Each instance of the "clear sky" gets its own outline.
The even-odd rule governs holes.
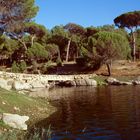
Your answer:
[[[136,10],[140,10],[140,0],[34,0],[36,1],[36,5],[39,6],[40,9],[35,19],[36,22],[40,24],[44,25],[49,29],[57,25],[64,25],[70,22],[73,23],[79,24],[85,27],[92,26],[101,26],[107,24],[113,24],[113,19],[117,16],[125,12],[133,11]]]

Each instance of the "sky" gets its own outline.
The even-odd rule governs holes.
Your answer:
[[[46,28],[50,29],[57,25],[65,25],[68,23],[75,23],[81,25],[85,27],[93,26],[95,27],[109,24],[113,24],[113,19],[123,13],[131,11],[140,10],[140,0],[35,0],[36,5],[39,6],[39,11],[35,19],[36,22],[45,26],[46,26]]]

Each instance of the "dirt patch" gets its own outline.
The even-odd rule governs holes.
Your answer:
[[[123,61],[117,61],[113,62],[112,67],[112,76],[116,76],[114,77],[119,76],[139,76],[140,74],[140,61],[136,61],[136,62],[121,60]],[[106,75],[108,74],[107,70],[106,65],[104,65],[98,70],[94,72],[97,74]]]

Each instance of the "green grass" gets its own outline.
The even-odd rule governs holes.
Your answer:
[[[102,85],[106,85],[107,83],[105,81],[106,77],[104,76],[94,76],[93,79],[96,80],[97,84],[97,85],[101,86]]]
[[[26,115],[30,117],[30,119],[27,123],[29,124],[27,125],[31,125],[36,122],[40,120],[41,119],[46,118],[56,110],[53,106],[50,105],[46,99],[40,98],[34,98],[27,96],[29,95],[20,94],[15,91],[8,91],[0,88],[0,113],[12,113],[22,115]],[[2,123],[3,122],[0,122],[0,129],[1,131],[4,126]],[[14,107],[19,108],[19,110],[15,110]]]
[[[8,129],[11,128],[7,125],[1,120],[0,121],[0,126],[4,128]]]

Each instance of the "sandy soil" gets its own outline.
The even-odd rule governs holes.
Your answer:
[[[121,61],[117,61],[113,62],[112,67],[112,76],[140,76],[140,61],[133,62],[131,61],[119,60]],[[107,70],[106,65],[104,65],[98,70],[94,72],[97,74],[106,75],[108,74]]]

